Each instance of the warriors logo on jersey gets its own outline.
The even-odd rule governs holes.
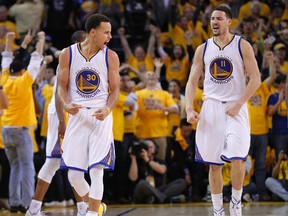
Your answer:
[[[222,82],[225,83],[229,82],[233,77],[231,75],[233,70],[233,66],[229,58],[222,56],[218,56],[210,63],[209,70],[210,68],[210,73],[214,82],[221,84]]]
[[[76,77],[76,85],[79,91],[85,94],[90,94],[94,92],[99,87],[100,81],[99,75],[95,72],[90,70],[85,70],[87,69],[80,71]]]

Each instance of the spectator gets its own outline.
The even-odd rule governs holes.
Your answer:
[[[140,72],[152,71],[154,70],[154,66],[153,61],[154,53],[153,46],[155,42],[153,40],[154,36],[151,34],[148,47],[146,52],[143,45],[137,44],[134,48],[132,53],[132,51],[127,40],[125,36],[125,29],[122,27],[118,29],[118,34],[120,38],[122,46],[124,50],[125,58],[126,63],[127,63],[133,68],[134,68]],[[129,73],[129,74],[131,78],[136,78],[135,74],[131,73]],[[151,31],[156,30],[154,27]]]
[[[195,145],[193,142],[193,137],[192,128],[191,124],[187,122],[186,118],[181,119],[179,126],[175,127],[172,134],[173,136],[168,138],[167,164],[168,162],[168,180],[171,181],[175,180],[179,178],[185,179],[187,187],[185,192],[189,199],[193,201],[201,201],[205,193],[206,184],[205,181],[206,176],[205,165],[194,161],[195,151]],[[187,190],[189,186],[189,191]],[[168,158],[171,157],[171,159]]]
[[[168,91],[172,97],[175,103],[177,104],[178,108],[178,112],[174,114],[168,114],[168,130],[169,136],[173,134],[172,133],[173,127],[178,127],[180,124],[180,120],[184,118],[186,118],[185,103],[185,97],[184,95],[180,93],[181,85],[182,84],[177,80],[173,79],[169,81],[169,84]]]
[[[131,163],[129,171],[129,179],[136,184],[134,190],[133,195],[133,199],[134,203],[143,203],[148,204],[169,202],[178,197],[182,192],[186,186],[184,179],[178,179],[167,184],[162,185],[163,179],[167,170],[167,168],[163,160],[157,159],[158,147],[157,143],[152,140],[149,139],[145,140],[141,140],[138,144],[131,147],[130,157],[131,159]]]
[[[38,42],[36,47],[36,51],[32,53],[30,61],[26,71],[24,64],[18,59],[12,61],[13,55],[12,57],[11,47],[7,48],[2,54],[3,58],[2,61],[3,71],[10,72],[11,75],[4,84],[4,90],[7,95],[10,105],[7,110],[5,110],[2,120],[3,127],[2,132],[5,149],[11,168],[9,186],[9,195],[10,211],[15,212],[19,211],[26,212],[26,209],[31,201],[34,191],[34,177],[35,173],[33,161],[33,147],[28,127],[36,127],[36,118],[32,90],[32,85],[40,70],[40,64],[43,58],[42,56],[45,37],[45,32],[38,32]],[[22,44],[27,46],[27,45],[31,40],[31,36],[29,31]],[[8,40],[13,40],[15,36],[15,33],[10,32],[6,35]]]
[[[142,90],[136,91],[137,101],[139,108],[137,111],[136,128],[135,134],[137,138],[142,139],[149,138],[154,140],[159,146],[159,152],[158,156],[160,160],[165,160],[166,154],[168,130],[168,126],[167,113],[178,113],[178,108],[173,99],[168,92],[157,88],[158,77],[156,73],[152,72],[146,72],[147,87]]]
[[[266,172],[265,165],[265,157],[267,149],[268,143],[268,125],[267,104],[267,100],[269,96],[271,88],[275,80],[276,76],[276,69],[274,63],[274,56],[272,51],[266,50],[263,57],[267,63],[269,68],[269,76],[262,82],[260,87],[248,101],[248,109],[250,113],[250,117],[251,137],[249,153],[255,162],[254,169],[255,167],[255,174],[254,172],[255,181],[258,191],[260,201],[266,201],[270,200],[265,185]]]
[[[282,74],[278,75],[275,81],[275,87],[278,91],[275,93],[270,95],[268,99],[268,115],[273,117],[272,118],[272,123],[271,134],[273,137],[273,143],[275,150],[275,151],[277,158],[280,152],[280,151],[285,150],[284,151],[288,150],[288,138],[287,117],[287,111],[286,104],[284,99],[285,95],[285,86],[286,76]]]
[[[114,179],[113,183],[118,182],[110,186],[115,189],[113,190],[114,196],[113,198],[117,201],[125,201],[125,193],[128,189],[128,184],[127,186],[128,178],[127,180],[128,172],[128,168],[124,166],[126,166],[126,159],[128,152],[128,146],[124,146],[123,140],[124,136],[124,110],[127,106],[133,113],[137,98],[134,92],[125,93],[127,94],[122,93],[123,87],[125,84],[126,80],[130,80],[128,73],[120,73],[120,94],[117,103],[112,111],[113,121],[113,133],[115,149],[115,154],[117,159],[115,162],[115,168],[113,173]]]
[[[48,0],[46,3],[47,8],[45,24],[44,28],[46,33],[51,36],[53,40],[53,44],[56,48],[61,50],[62,49],[70,45],[70,36],[75,30],[80,29],[79,22],[76,17],[75,12],[75,7],[74,0],[59,0],[61,1]]]
[[[34,31],[32,32],[36,32],[40,30],[40,28],[42,21],[42,17],[44,10],[44,5],[42,1],[43,0],[17,0],[15,4],[12,5],[9,9],[9,16],[15,19],[16,27],[17,27],[17,31],[20,35],[22,41],[29,29]]]
[[[16,45],[16,41],[20,39],[20,37],[17,31],[16,26],[14,22],[8,20],[8,10],[6,6],[2,5],[0,5],[0,52],[4,51],[6,40],[6,36],[7,32],[15,32],[15,42],[14,40],[12,46],[12,50],[13,50],[19,46]]]
[[[279,152],[277,162],[273,169],[272,175],[273,176],[266,179],[265,183],[268,189],[275,195],[283,200],[287,202],[288,200],[288,163],[287,156],[288,158],[286,151],[283,150]]]

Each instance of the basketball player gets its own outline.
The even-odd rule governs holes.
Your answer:
[[[112,128],[112,119],[111,110],[116,104],[119,94],[119,85],[120,81],[119,72],[119,59],[116,53],[108,48],[107,45],[111,38],[111,26],[109,18],[100,14],[92,14],[87,20],[85,24],[85,28],[88,35],[84,41],[64,49],[60,55],[59,63],[58,86],[58,92],[63,104],[64,109],[70,114],[63,142],[62,148],[63,152],[62,157],[61,168],[69,168],[68,177],[70,182],[78,194],[82,197],[89,193],[89,210],[85,216],[102,215],[103,212],[98,211],[104,191],[103,178],[104,168],[110,169],[114,169],[115,158]],[[91,187],[86,181],[84,177],[84,172],[89,172],[91,180]]]
[[[199,162],[210,164],[209,175],[209,182],[211,189],[212,199],[214,210],[214,215],[225,215],[223,206],[222,189],[222,179],[221,170],[225,160],[232,163],[231,173],[232,189],[232,195],[230,203],[230,215],[242,215],[241,198],[245,169],[244,162],[248,154],[250,141],[250,132],[246,102],[254,93],[259,87],[261,83],[259,70],[254,55],[252,47],[247,41],[236,35],[231,34],[229,31],[232,16],[231,9],[225,5],[219,5],[212,11],[211,18],[211,25],[213,36],[197,48],[189,79],[186,88],[186,102],[187,120],[191,123],[198,123],[196,135],[196,150],[195,160]],[[200,115],[193,110],[193,101],[198,81],[204,69],[205,73],[204,86],[204,101]],[[250,79],[246,87],[245,84],[246,76]]]

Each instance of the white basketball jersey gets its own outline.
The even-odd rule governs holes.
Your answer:
[[[203,57],[205,68],[204,93],[205,99],[210,98],[215,99],[221,101],[236,101],[243,95],[246,88],[246,82],[244,66],[240,47],[241,36],[234,35],[232,41],[222,48],[215,43],[213,37],[207,40],[204,50]]]
[[[71,102],[81,105],[85,107],[95,107],[93,108],[105,107],[107,103],[108,93],[108,86],[109,88],[108,79],[108,48],[99,51],[89,59],[86,59],[82,53],[78,43],[70,46],[70,76],[68,94]]]

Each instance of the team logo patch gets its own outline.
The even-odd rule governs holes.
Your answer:
[[[98,89],[100,82],[100,78],[98,74],[96,72],[85,69],[79,72],[76,77],[76,85],[79,91],[84,94],[90,94],[94,92]]]
[[[220,57],[213,60],[210,65],[210,73],[213,78],[220,81],[221,80],[225,80],[231,76],[233,69],[233,67],[231,62],[228,58],[222,57]]]

